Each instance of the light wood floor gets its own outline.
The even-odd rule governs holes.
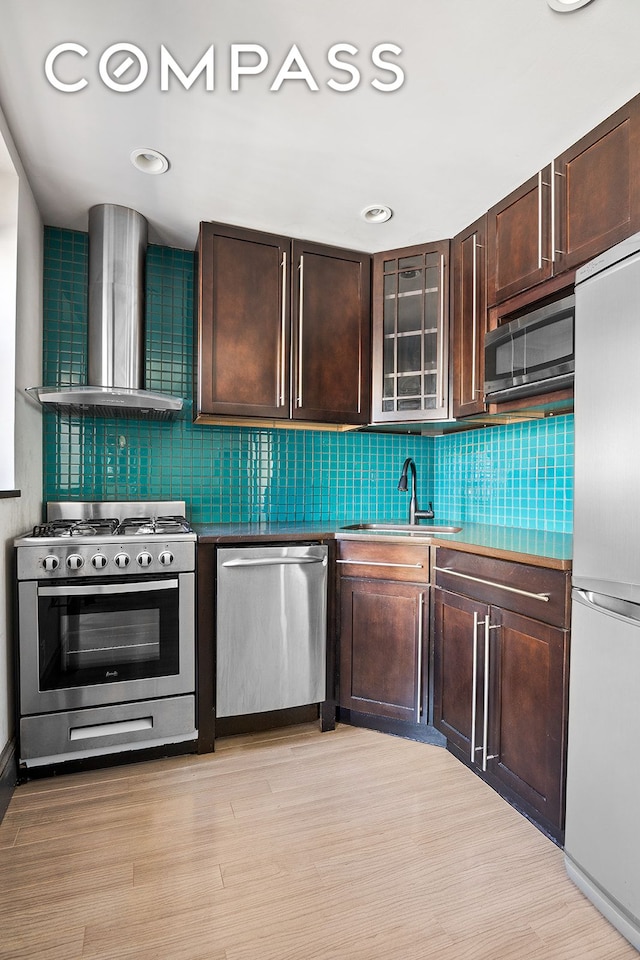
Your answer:
[[[594,909],[566,877],[561,851],[443,749],[346,726],[324,735],[311,725],[271,734],[223,740],[214,755],[166,760],[32,782],[17,789],[0,830],[0,957],[4,960],[130,960],[505,960],[638,960],[636,952]]]

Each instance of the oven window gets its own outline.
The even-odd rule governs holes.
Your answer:
[[[74,595],[72,586],[67,594],[39,596],[39,681],[41,690],[48,690],[179,674],[178,587],[118,593],[114,584],[114,592]]]

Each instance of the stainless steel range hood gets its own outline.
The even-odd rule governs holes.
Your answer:
[[[28,388],[27,392],[48,408],[54,408],[73,415],[151,419],[171,419],[183,409],[182,399],[144,389],[144,269],[147,240],[147,223],[144,217],[134,210],[114,204],[100,204],[89,210],[88,385]]]

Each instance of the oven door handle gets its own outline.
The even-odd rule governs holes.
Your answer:
[[[176,589],[179,585],[177,579],[156,581],[139,581],[128,583],[102,583],[98,584],[94,583],[78,585],[38,586],[38,596],[72,596],[128,594],[164,590]]]

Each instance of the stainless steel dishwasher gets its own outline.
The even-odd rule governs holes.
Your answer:
[[[320,544],[290,544],[275,546],[241,546],[217,549],[217,600],[216,717],[230,717],[322,702],[326,696],[326,644],[328,547]]]

